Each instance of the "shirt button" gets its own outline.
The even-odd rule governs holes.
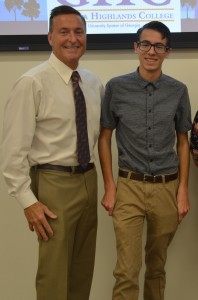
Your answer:
[[[149,144],[149,148],[153,147],[151,146],[153,145]]]
[[[149,130],[151,130],[151,127],[148,127]]]
[[[149,109],[149,113],[151,113],[151,109]]]

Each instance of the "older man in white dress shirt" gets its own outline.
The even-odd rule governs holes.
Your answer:
[[[19,78],[15,84],[5,108],[3,135],[1,146],[1,166],[10,194],[16,198],[23,208],[31,231],[36,231],[39,241],[39,261],[36,281],[37,295],[37,300],[88,300],[91,286],[94,264],[97,224],[97,175],[94,163],[94,149],[99,133],[99,124],[101,100],[103,93],[103,87],[98,77],[91,72],[79,66],[79,60],[86,50],[86,22],[80,13],[71,7],[67,6],[59,6],[52,10],[50,18],[50,29],[48,35],[48,39],[52,49],[52,53],[48,61],[30,70]],[[77,140],[74,97],[71,76],[73,71],[77,71],[80,77],[79,84],[85,98],[90,159],[86,167],[82,167],[78,162],[77,151]]]

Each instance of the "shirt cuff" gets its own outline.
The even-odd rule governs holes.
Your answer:
[[[37,202],[39,201],[37,199],[31,190],[28,190],[22,194],[18,195],[15,197],[16,199],[19,203],[23,209],[24,209],[32,205]]]

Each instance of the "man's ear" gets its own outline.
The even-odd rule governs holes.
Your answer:
[[[166,55],[165,56],[166,58],[172,53],[173,49],[171,48],[169,48],[167,52],[166,50]]]
[[[52,45],[52,41],[51,43],[52,36],[51,32],[48,32],[48,42],[50,45],[51,47]]]
[[[138,47],[137,42],[134,42],[134,52],[137,53],[137,51]]]

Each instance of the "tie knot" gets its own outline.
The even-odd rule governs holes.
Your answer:
[[[73,83],[78,83],[79,81],[79,77],[80,79],[79,73],[76,71],[74,71],[71,76],[71,79]]]

